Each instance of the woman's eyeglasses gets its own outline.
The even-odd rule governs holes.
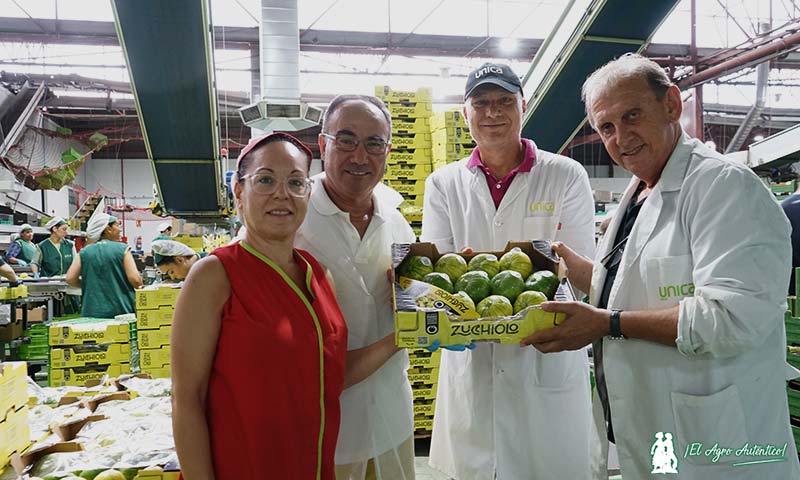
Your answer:
[[[282,180],[269,173],[254,173],[241,177],[241,180],[248,180],[250,183],[255,193],[267,195],[275,194],[281,184],[285,184],[287,190],[290,195],[297,197],[304,197],[309,191],[314,181],[310,178],[301,176],[290,176]]]

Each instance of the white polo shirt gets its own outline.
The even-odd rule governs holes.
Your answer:
[[[386,273],[392,268],[391,243],[408,243],[416,241],[413,231],[397,209],[403,198],[387,185],[378,184],[373,192],[374,213],[363,239],[349,220],[349,214],[341,210],[333,203],[322,184],[325,172],[315,176],[308,211],[296,237],[295,245],[309,252],[331,272],[335,281],[336,295],[348,327],[348,350],[366,347],[394,331],[392,288]],[[413,432],[412,392],[407,378],[408,354],[403,350],[395,355],[367,379],[345,390],[341,396],[341,423],[335,458],[337,465],[355,463],[376,457],[396,447],[409,438]]]

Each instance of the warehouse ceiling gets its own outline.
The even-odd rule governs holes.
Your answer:
[[[370,93],[375,85],[388,84],[400,89],[431,86],[439,105],[458,105],[466,72],[487,59],[507,60],[520,75],[526,73],[528,65],[562,11],[565,0],[391,0],[368,2],[357,0],[301,0],[299,6],[301,88],[304,102],[324,104],[337,92]],[[78,9],[71,0],[0,0],[0,83],[15,89],[26,81],[35,85],[45,80],[53,94],[46,105],[48,116],[78,132],[102,128],[126,141],[98,156],[135,158],[145,156],[121,51],[118,45],[108,0],[82,0]],[[235,156],[240,145],[249,139],[249,130],[242,125],[234,109],[248,103],[256,89],[258,0],[212,0],[212,20],[215,26],[215,58],[223,144]],[[759,21],[769,20],[776,27],[800,16],[798,0],[698,0],[697,58],[711,57],[721,48],[737,46],[756,36]],[[705,115],[709,133],[721,131],[745,114],[754,98],[754,73],[751,68],[719,79],[704,87]],[[772,60],[769,101],[754,135],[780,129],[793,119],[800,106],[800,95],[794,87],[800,84],[800,54],[792,52]],[[646,53],[666,65],[679,65],[690,59],[689,0],[683,0],[663,24]],[[300,133],[311,146],[316,143],[316,129]],[[723,107],[709,110],[709,104]]]

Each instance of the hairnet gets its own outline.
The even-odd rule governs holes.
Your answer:
[[[159,232],[162,233],[169,228],[173,227],[171,226],[173,225],[169,222],[162,222],[157,227]]]
[[[163,257],[168,256],[176,257],[177,256],[192,256],[196,254],[196,252],[186,245],[177,241],[167,240],[157,240],[152,242],[151,246],[154,253]]]
[[[56,216],[51,219],[45,224],[45,228],[48,230],[52,229],[54,227],[60,226],[67,223],[62,217],[60,217]]]
[[[99,212],[92,217],[88,223],[86,232],[89,239],[95,240],[99,239],[107,226],[117,221],[117,218],[111,215],[105,213]]]
[[[22,224],[20,228],[20,232],[22,232],[26,230],[33,230],[32,226],[30,224],[26,223],[24,224]]]

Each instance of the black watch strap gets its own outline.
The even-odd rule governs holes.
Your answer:
[[[621,330],[620,321],[620,316],[623,311],[615,309],[611,311],[610,318],[610,329],[609,336],[613,339],[623,339],[625,338]]]

